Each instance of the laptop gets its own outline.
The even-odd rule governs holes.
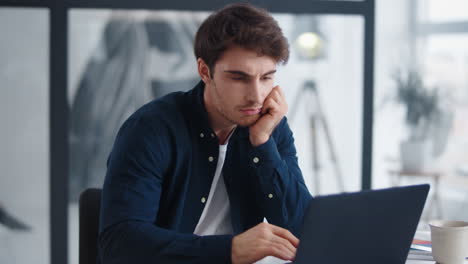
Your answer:
[[[316,197],[311,200],[304,218],[300,235],[300,242],[294,263],[299,264],[393,264],[404,264],[422,212],[429,190],[429,185],[417,185],[334,195]]]

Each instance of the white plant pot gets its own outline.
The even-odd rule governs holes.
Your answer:
[[[408,172],[419,172],[427,170],[432,158],[432,145],[430,141],[414,141],[406,140],[401,142],[400,147],[401,170]]]

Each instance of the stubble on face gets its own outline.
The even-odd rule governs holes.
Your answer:
[[[230,103],[223,101],[224,97],[220,93],[217,87],[216,83],[214,79],[212,79],[212,85],[213,97],[216,98],[215,103],[215,107],[219,114],[232,125],[237,125],[241,127],[248,127],[254,124],[260,117],[260,113],[255,115],[247,116],[240,116],[240,109],[251,108],[262,108],[262,102],[246,102],[246,104],[238,106],[234,106],[233,113],[229,113],[229,109],[227,107]]]
[[[233,46],[224,53],[213,67],[214,72],[208,73],[209,78],[205,78],[207,92],[205,100],[210,116],[213,128],[218,129],[229,129],[235,126],[249,127],[256,123],[261,116],[260,112],[262,108],[263,102],[273,87],[273,78],[276,71],[276,61],[272,58],[266,56],[260,55],[256,52],[239,47]]]

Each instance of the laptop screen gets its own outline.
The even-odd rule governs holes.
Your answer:
[[[425,203],[429,189],[429,185],[419,185],[341,194],[317,197],[311,200],[304,219],[300,237],[300,242],[296,257],[295,263],[303,264],[308,263],[332,264],[355,263],[364,264],[405,263],[407,255]]]

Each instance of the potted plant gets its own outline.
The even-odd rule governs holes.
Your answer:
[[[412,172],[423,171],[431,160],[433,151],[432,146],[431,134],[438,121],[441,112],[439,92],[437,88],[430,89],[424,85],[420,74],[417,71],[411,70],[405,73],[401,71],[397,72],[394,76],[397,90],[396,97],[397,102],[401,104],[405,107],[405,122],[408,134],[406,138],[401,142],[400,149],[400,155],[402,170]]]

